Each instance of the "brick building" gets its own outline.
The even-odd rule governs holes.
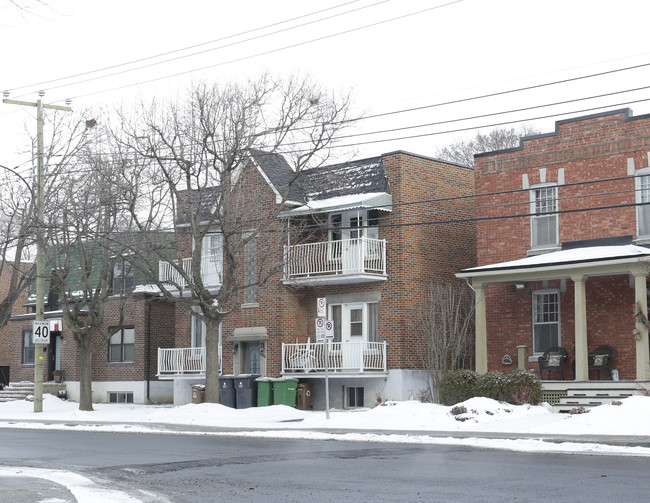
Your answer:
[[[650,210],[644,204],[650,201],[650,116],[633,117],[630,110],[625,109],[556,122],[555,132],[522,138],[518,148],[476,155],[475,164],[478,221],[477,228],[477,267],[464,270],[456,276],[469,280],[477,293],[476,335],[477,371],[507,370],[516,367],[538,370],[538,358],[552,347],[563,347],[567,353],[560,366],[566,379],[584,382],[612,377],[592,370],[594,351],[603,345],[615,349],[615,358],[607,358],[610,369],[616,369],[621,381],[647,381],[650,377],[647,314],[647,276],[650,271]],[[560,373],[554,373],[552,379],[559,379]]]
[[[457,197],[473,195],[474,179],[472,169],[401,151],[332,166],[306,170],[296,175],[281,155],[253,151],[251,158],[254,169],[244,171],[236,187],[256,202],[248,207],[250,221],[266,222],[245,249],[242,276],[282,263],[282,270],[261,285],[245,289],[229,308],[232,312],[221,325],[222,374],[256,374],[273,377],[295,377],[312,385],[312,402],[315,408],[325,407],[325,370],[324,345],[316,343],[317,298],[326,299],[325,318],[334,321],[333,339],[329,345],[330,404],[338,408],[374,405],[377,399],[408,399],[426,388],[426,375],[419,357],[420,346],[411,326],[424,290],[433,279],[452,279],[455,271],[475,264],[475,232],[473,223],[440,223],[459,219],[472,212],[471,202]],[[174,402],[179,404],[190,400],[190,384],[201,382],[200,372],[189,379],[185,369],[166,367],[164,359],[201,346],[201,323],[179,310],[176,319],[176,348],[162,349],[158,368],[162,378],[174,380]],[[220,234],[216,228],[212,249],[219,253]],[[190,240],[186,240],[185,257],[191,255]]]

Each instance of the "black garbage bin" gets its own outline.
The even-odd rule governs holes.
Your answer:
[[[1,365],[0,368],[0,385],[8,386],[10,381],[10,366],[6,365]]]
[[[236,408],[236,394],[234,384],[235,375],[223,375],[219,377],[220,401],[221,404],[229,407]]]
[[[240,409],[252,407],[257,405],[257,386],[256,379],[261,376],[258,375],[246,374],[242,374],[234,376],[234,385],[236,396],[236,407]]]

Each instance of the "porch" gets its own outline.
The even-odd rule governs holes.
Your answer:
[[[310,285],[343,284],[386,280],[386,240],[362,237],[354,239],[345,239],[293,245],[284,245],[285,264],[283,279],[284,284]]]
[[[192,278],[192,265],[193,259],[191,257],[171,262],[165,261],[159,261],[159,281],[169,283],[181,289],[186,288],[186,277]],[[205,287],[211,287],[220,286],[222,281],[222,256],[219,254],[214,254],[201,257],[201,279]]]
[[[486,291],[489,284],[525,286],[535,282],[556,281],[573,283],[573,345],[575,353],[574,381],[581,384],[589,382],[589,341],[587,331],[587,282],[589,278],[612,276],[628,276],[634,300],[629,304],[630,336],[634,341],[634,352],[633,359],[636,382],[650,381],[648,326],[643,320],[647,311],[647,276],[649,271],[650,249],[631,244],[580,246],[576,244],[559,251],[533,256],[518,260],[466,269],[456,276],[468,280],[475,292],[476,320],[476,370],[481,373],[488,372],[488,345]],[[645,314],[632,320],[632,305],[638,306],[639,312]],[[603,383],[599,380],[596,385]]]
[[[366,374],[375,376],[379,373],[387,373],[386,342],[365,342],[327,342],[327,360],[326,358],[326,343],[309,343],[282,344],[282,376],[296,374],[303,377],[306,372],[311,377],[316,377],[324,374],[326,370],[340,377],[353,375],[358,377]]]

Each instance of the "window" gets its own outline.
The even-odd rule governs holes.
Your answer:
[[[535,354],[541,354],[550,348],[560,345],[560,323],[559,300],[559,292],[556,290],[546,290],[533,293],[532,299],[533,303],[533,350]]]
[[[25,364],[34,364],[35,350],[35,346],[33,342],[31,330],[23,330],[22,337],[23,350],[22,363]]]
[[[341,342],[342,326],[342,305],[332,305],[331,308],[331,320],[333,321],[334,329],[334,335],[333,342]]]
[[[109,392],[109,403],[133,403],[133,392]]]
[[[246,286],[244,292],[244,304],[253,304],[257,302],[258,283],[257,258],[257,236],[252,236],[248,235],[249,240],[244,244],[244,281]]]
[[[345,388],[346,402],[346,408],[358,408],[364,406],[364,387],[354,387],[350,386]]]
[[[350,309],[349,317],[350,329],[350,336],[356,336],[363,337],[363,308],[357,308],[355,309]]]
[[[113,270],[113,282],[112,286],[113,290],[113,294],[123,294],[129,291],[133,286],[133,267],[127,259],[121,257],[116,260]]]
[[[220,233],[209,233],[203,237],[201,251],[201,277],[204,284],[210,286],[221,284],[222,280],[223,258],[223,235]]]
[[[134,353],[135,331],[134,327],[126,327],[114,331],[110,338],[109,345],[109,362],[134,362]]]
[[[637,237],[650,237],[650,168],[646,168],[637,172],[635,183],[636,181],[636,195],[635,199],[637,206],[636,216],[637,218]]]
[[[192,347],[200,348],[201,347],[205,347],[205,338],[206,326],[203,321],[197,314],[193,313],[192,315],[191,336],[191,341]]]
[[[558,221],[557,206],[558,198],[557,185],[545,185],[531,188],[531,248],[541,248],[554,247],[558,245]]]

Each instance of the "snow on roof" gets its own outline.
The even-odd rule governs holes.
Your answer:
[[[522,259],[465,269],[461,272],[461,276],[470,276],[474,273],[478,273],[491,271],[518,270],[529,268],[551,267],[562,265],[628,259],[638,259],[650,256],[650,249],[635,245],[622,245],[620,246],[599,246],[575,248],[527,257]]]

